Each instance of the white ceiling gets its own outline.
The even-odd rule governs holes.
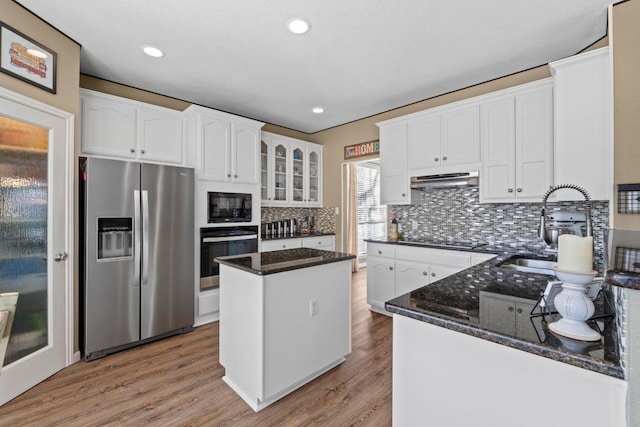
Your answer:
[[[297,130],[312,133],[572,55],[604,36],[607,30],[607,7],[611,0],[290,0],[57,0],[15,0],[81,44],[81,72],[108,80]],[[293,35],[286,30],[286,22],[293,17],[303,17],[312,23],[311,31],[305,35]],[[166,56],[158,60],[144,55],[140,49],[145,45],[154,45],[164,50]],[[326,112],[318,116],[310,111],[314,106],[322,106]]]

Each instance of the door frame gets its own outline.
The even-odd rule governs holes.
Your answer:
[[[67,255],[64,285],[65,299],[65,351],[66,367],[80,360],[80,351],[74,354],[75,322],[75,290],[73,285],[75,268],[75,235],[74,230],[75,218],[74,199],[75,178],[75,142],[74,138],[75,124],[75,118],[73,114],[12,91],[0,86],[0,97],[21,104],[25,106],[57,117],[64,120],[66,132],[65,138],[66,148],[65,158],[66,184],[65,192],[67,201],[65,208],[65,226],[67,230],[65,237],[65,250]]]

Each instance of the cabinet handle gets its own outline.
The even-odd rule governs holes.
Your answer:
[[[447,159],[447,157],[445,156],[441,159],[444,161],[448,160]]]
[[[434,277],[437,275],[435,273],[431,273],[431,276]]]
[[[509,308],[508,306],[508,311],[511,312],[515,311],[514,310],[514,308],[510,306]]]
[[[522,192],[522,189],[521,188],[517,188],[517,192]]]
[[[513,191],[512,187],[511,189],[510,187],[508,190],[509,193],[512,193]]]
[[[141,154],[145,154],[145,150],[143,150],[145,149],[141,150]]]
[[[134,147],[133,149],[132,147],[130,150],[131,153],[134,153],[135,151]]]
[[[436,157],[434,160],[436,162],[440,161],[438,160],[440,159]]]
[[[520,314],[522,314],[523,310],[519,308],[518,310],[517,308],[517,313]]]

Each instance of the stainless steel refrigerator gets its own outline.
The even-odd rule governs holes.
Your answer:
[[[84,220],[81,229],[81,251],[84,255],[81,263],[83,319],[81,336],[85,359],[89,360],[156,339],[191,330],[194,325],[194,169],[104,159],[88,158],[80,161],[80,214]]]

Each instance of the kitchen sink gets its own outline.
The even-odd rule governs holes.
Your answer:
[[[525,272],[549,275],[553,276],[554,272],[552,268],[556,265],[557,261],[543,258],[529,257],[525,255],[515,255],[497,264],[496,266],[502,268]]]

